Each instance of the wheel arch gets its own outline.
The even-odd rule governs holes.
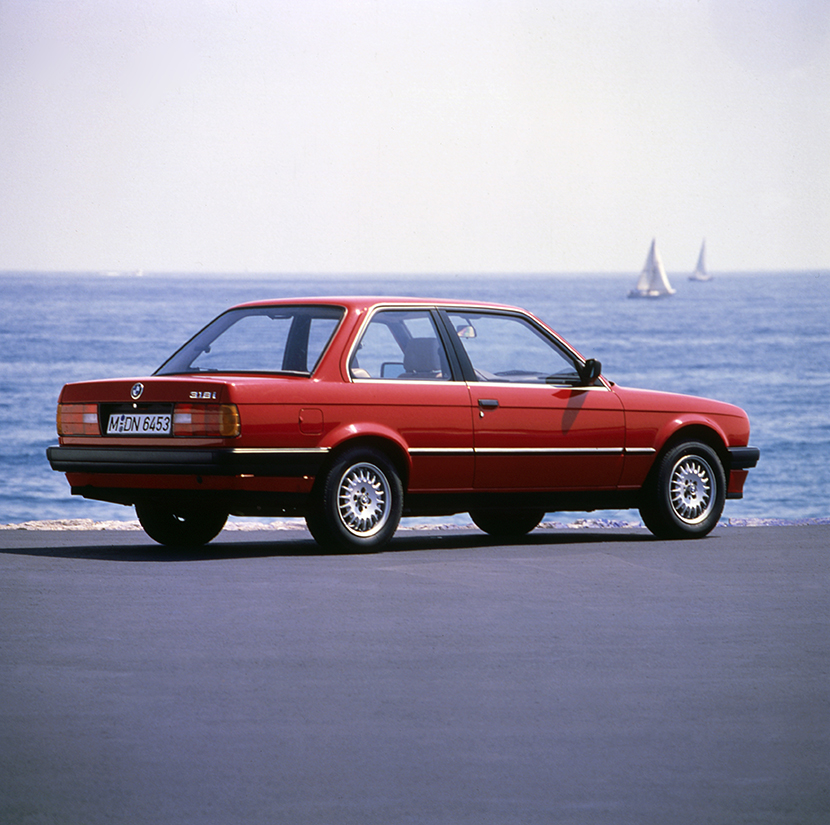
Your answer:
[[[408,453],[402,445],[394,439],[378,434],[363,433],[343,439],[332,447],[323,466],[317,476],[315,483],[325,476],[328,469],[346,451],[363,447],[375,449],[384,454],[393,465],[400,478],[405,492],[408,488],[408,484],[410,473],[410,462]]]
[[[730,460],[724,435],[711,425],[701,422],[691,422],[683,425],[667,436],[657,451],[648,478],[648,482],[652,479],[656,472],[664,455],[678,444],[691,441],[701,442],[714,450],[722,465],[728,487],[730,471]]]

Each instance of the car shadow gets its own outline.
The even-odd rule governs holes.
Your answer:
[[[607,529],[581,530],[563,529],[559,530],[541,530],[520,538],[507,540],[474,531],[401,531],[381,552],[361,554],[345,554],[320,546],[309,536],[299,531],[291,534],[261,534],[262,538],[238,540],[232,537],[224,537],[202,547],[165,547],[143,538],[141,534],[125,539],[122,533],[118,541],[89,543],[87,534],[78,535],[78,543],[74,543],[68,534],[39,534],[40,542],[22,541],[20,546],[0,547],[0,555],[21,555],[51,558],[126,562],[186,563],[253,558],[343,557],[350,555],[393,555],[404,552],[433,552],[445,550],[503,547],[542,546],[558,547],[610,543],[635,544],[658,541],[655,537],[644,531],[628,529]]]

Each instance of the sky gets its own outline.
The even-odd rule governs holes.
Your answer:
[[[830,1],[820,0],[285,0],[0,0],[0,270],[265,273],[637,272],[654,236],[668,271],[692,271],[704,237],[710,271],[830,268]]]

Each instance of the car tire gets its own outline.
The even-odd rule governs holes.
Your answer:
[[[219,534],[227,522],[228,513],[208,506],[186,505],[174,506],[153,501],[147,501],[136,504],[136,513],[141,526],[150,538],[163,545],[170,546],[201,546],[208,543]]]
[[[389,458],[378,450],[367,447],[348,450],[335,460],[318,484],[312,511],[306,517],[307,526],[313,537],[322,547],[339,552],[374,552],[385,546],[395,533],[401,518],[403,502],[403,486],[399,475]]]
[[[497,537],[520,537],[530,532],[538,526],[545,514],[543,511],[513,508],[509,509],[476,510],[470,512],[470,516],[475,525],[484,532]]]
[[[701,538],[709,533],[718,524],[725,502],[726,480],[722,463],[713,449],[701,442],[684,442],[670,449],[661,458],[644,490],[644,499],[640,507],[640,513],[646,527],[657,537],[668,539]]]

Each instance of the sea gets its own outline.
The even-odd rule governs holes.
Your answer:
[[[716,398],[741,406],[749,413],[752,429],[750,444],[761,448],[760,463],[749,474],[743,499],[727,501],[723,518],[727,524],[776,519],[796,523],[830,518],[830,270],[716,273],[712,282],[689,282],[687,273],[668,273],[677,294],[659,300],[628,300],[638,273],[356,275],[109,273],[0,272],[0,526],[48,520],[130,521],[135,518],[132,508],[73,497],[63,475],[50,469],[45,449],[56,442],[55,419],[56,401],[63,383],[87,379],[148,376],[179,346],[223,310],[238,302],[266,298],[348,295],[410,296],[494,301],[525,307],[553,327],[585,356],[601,360],[604,375],[618,384]],[[638,521],[636,510],[593,513],[607,523]]]

